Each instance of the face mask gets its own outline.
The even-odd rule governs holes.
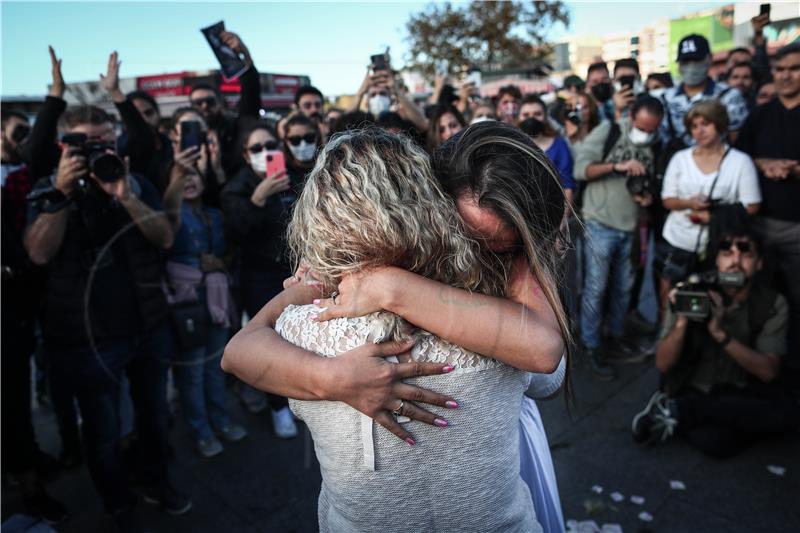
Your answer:
[[[709,64],[706,62],[699,63],[695,62],[680,64],[679,69],[683,81],[686,85],[695,86],[702,84],[704,80],[708,77]]]
[[[629,139],[633,145],[640,146],[650,144],[653,140],[655,136],[655,133],[648,133],[635,127],[632,127],[629,133]]]
[[[250,154],[249,159],[250,165],[255,173],[262,177],[266,175],[267,167],[267,150],[262,150],[255,154]]]
[[[368,103],[370,112],[376,117],[382,113],[388,111],[390,107],[391,103],[391,99],[387,96],[378,94],[370,98]]]
[[[308,143],[304,140],[297,146],[289,144],[289,149],[296,160],[300,162],[306,162],[310,161],[314,158],[316,151],[316,144]]]
[[[595,85],[591,88],[591,92],[595,99],[600,102],[603,103],[609,100],[612,96],[612,88],[611,84],[607,82],[603,82]]]
[[[649,91],[649,95],[655,98],[656,98],[660,99],[665,92],[666,88],[661,87],[663,88],[652,89],[654,90]]]

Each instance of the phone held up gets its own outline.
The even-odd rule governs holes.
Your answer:
[[[760,8],[759,15],[761,16],[765,15],[769,15],[771,10],[771,4],[767,3],[765,4],[760,4]]]
[[[267,159],[266,176],[271,176],[286,169],[284,153],[278,149],[273,151],[267,151],[266,158]]]
[[[189,148],[195,147],[199,149],[202,145],[206,143],[206,131],[202,128],[202,124],[198,121],[184,121],[180,123],[180,150],[183,151]]]

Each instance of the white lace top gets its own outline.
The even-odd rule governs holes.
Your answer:
[[[318,507],[320,531],[341,533],[413,531],[438,532],[518,532],[541,531],[534,514],[530,493],[519,473],[519,416],[522,397],[529,381],[529,374],[463,349],[424,332],[412,352],[413,360],[454,363],[456,370],[446,375],[422,377],[406,381],[454,397],[461,405],[455,410],[424,406],[451,424],[445,429],[413,421],[405,423],[418,444],[410,446],[365,416],[341,402],[289,400],[291,408],[308,426],[313,437],[323,479]],[[290,342],[326,357],[332,357],[367,343],[385,339],[393,320],[391,314],[379,313],[360,318],[337,319],[320,323],[309,320],[309,315],[319,310],[314,306],[289,306],[278,320],[275,330]]]

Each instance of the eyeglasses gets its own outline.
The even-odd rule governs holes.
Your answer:
[[[316,141],[316,133],[309,133],[302,136],[290,136],[285,139],[293,146],[298,146],[303,140],[310,144],[315,143]]]
[[[264,143],[256,143],[246,148],[250,153],[255,154],[259,153],[263,150],[272,151],[277,150],[279,146],[279,141],[268,141]]]
[[[719,244],[720,251],[729,251],[735,246],[741,254],[745,254],[751,252],[752,248],[752,245],[750,241],[742,239],[743,240],[723,239]]]
[[[209,96],[209,97],[193,99],[190,102],[193,107],[199,108],[204,106],[204,105],[210,108],[216,107],[217,103],[217,99],[213,96]]]

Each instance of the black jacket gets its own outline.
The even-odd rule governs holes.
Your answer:
[[[250,199],[260,180],[249,166],[244,166],[227,184],[222,192],[221,204],[229,237],[240,246],[242,270],[269,271],[285,271],[289,266],[285,235],[291,215],[291,210],[297,198],[296,190],[292,189],[269,196],[262,208],[252,203]]]

